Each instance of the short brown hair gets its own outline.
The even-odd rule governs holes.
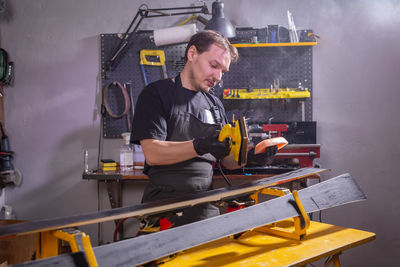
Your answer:
[[[220,47],[225,49],[230,52],[231,60],[232,63],[237,61],[239,57],[238,51],[237,51],[236,47],[232,46],[228,39],[221,34],[215,31],[211,30],[203,30],[193,35],[190,40],[186,48],[184,59],[187,63],[187,54],[190,47],[194,45],[200,54],[208,50],[211,45],[214,44]]]

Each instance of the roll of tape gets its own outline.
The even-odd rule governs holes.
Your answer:
[[[164,45],[182,43],[187,42],[190,40],[191,36],[195,34],[197,30],[196,25],[197,24],[190,24],[186,25],[168,28],[156,30],[154,30],[154,41],[157,46],[161,46]]]

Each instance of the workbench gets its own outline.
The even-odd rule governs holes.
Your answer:
[[[302,266],[324,258],[331,257],[330,263],[339,264],[339,254],[354,247],[367,243],[375,239],[375,233],[311,221],[310,226],[307,231],[307,235],[300,241],[285,238],[263,233],[256,228],[252,231],[248,231],[238,238],[228,237],[181,252],[172,257],[164,259],[163,267],[174,266],[283,266]],[[283,221],[279,223],[281,227],[290,227],[289,221]]]
[[[134,169],[136,170],[126,172],[123,174],[118,171],[105,173],[101,172],[84,173],[82,177],[86,180],[112,181],[148,181],[148,176],[143,173],[141,169]],[[226,175],[231,179],[238,179],[255,180],[267,177],[272,175],[290,171],[295,169],[288,169],[288,170],[277,172],[279,173],[272,173],[268,174],[262,173],[250,173],[248,174],[230,173]],[[212,177],[215,179],[223,179],[222,175],[217,174]]]

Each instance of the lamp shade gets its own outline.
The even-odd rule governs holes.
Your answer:
[[[236,37],[236,33],[234,28],[229,20],[225,18],[223,10],[225,4],[217,0],[212,3],[212,17],[210,21],[206,25],[205,29],[218,31],[219,32],[223,35],[228,38]]]

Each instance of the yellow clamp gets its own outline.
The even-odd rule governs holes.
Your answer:
[[[292,218],[293,228],[281,227],[282,226],[288,226],[287,223],[291,220],[285,220],[278,222],[274,223],[270,225],[257,228],[257,231],[280,236],[288,238],[297,240],[301,240],[306,234],[306,230],[310,227],[310,219],[304,208],[304,207],[300,199],[297,191],[293,191],[292,194],[300,214]],[[288,193],[283,189],[281,193],[277,192],[282,189],[276,189],[272,188],[272,190],[263,189],[260,193],[264,193],[278,196],[282,196]],[[303,219],[304,224],[300,221]],[[288,225],[292,225],[291,223]]]
[[[299,197],[297,189],[296,191],[295,189],[292,193],[298,208],[299,208],[301,217],[302,218],[304,219],[304,227],[301,227],[304,229],[304,233],[305,235],[305,230],[309,228],[310,224],[310,219],[307,213],[306,212],[304,207]],[[298,216],[297,218],[299,218]]]
[[[58,239],[63,240],[69,243],[72,253],[83,251],[85,252],[86,258],[90,267],[97,267],[98,265],[90,240],[90,237],[84,233],[76,230],[77,231],[68,232],[61,230],[57,230],[55,231],[51,231],[43,232],[39,233],[39,237],[37,242],[36,257],[37,259],[41,259],[58,255]]]
[[[261,190],[262,195],[263,194],[266,194],[276,196],[283,196],[287,194],[290,194],[290,190],[286,188],[276,187],[269,187]]]
[[[163,50],[149,50],[145,49],[140,51],[140,64],[143,65],[161,66],[165,65],[165,54]],[[147,56],[154,56],[158,57],[159,61],[149,61],[147,58]]]

